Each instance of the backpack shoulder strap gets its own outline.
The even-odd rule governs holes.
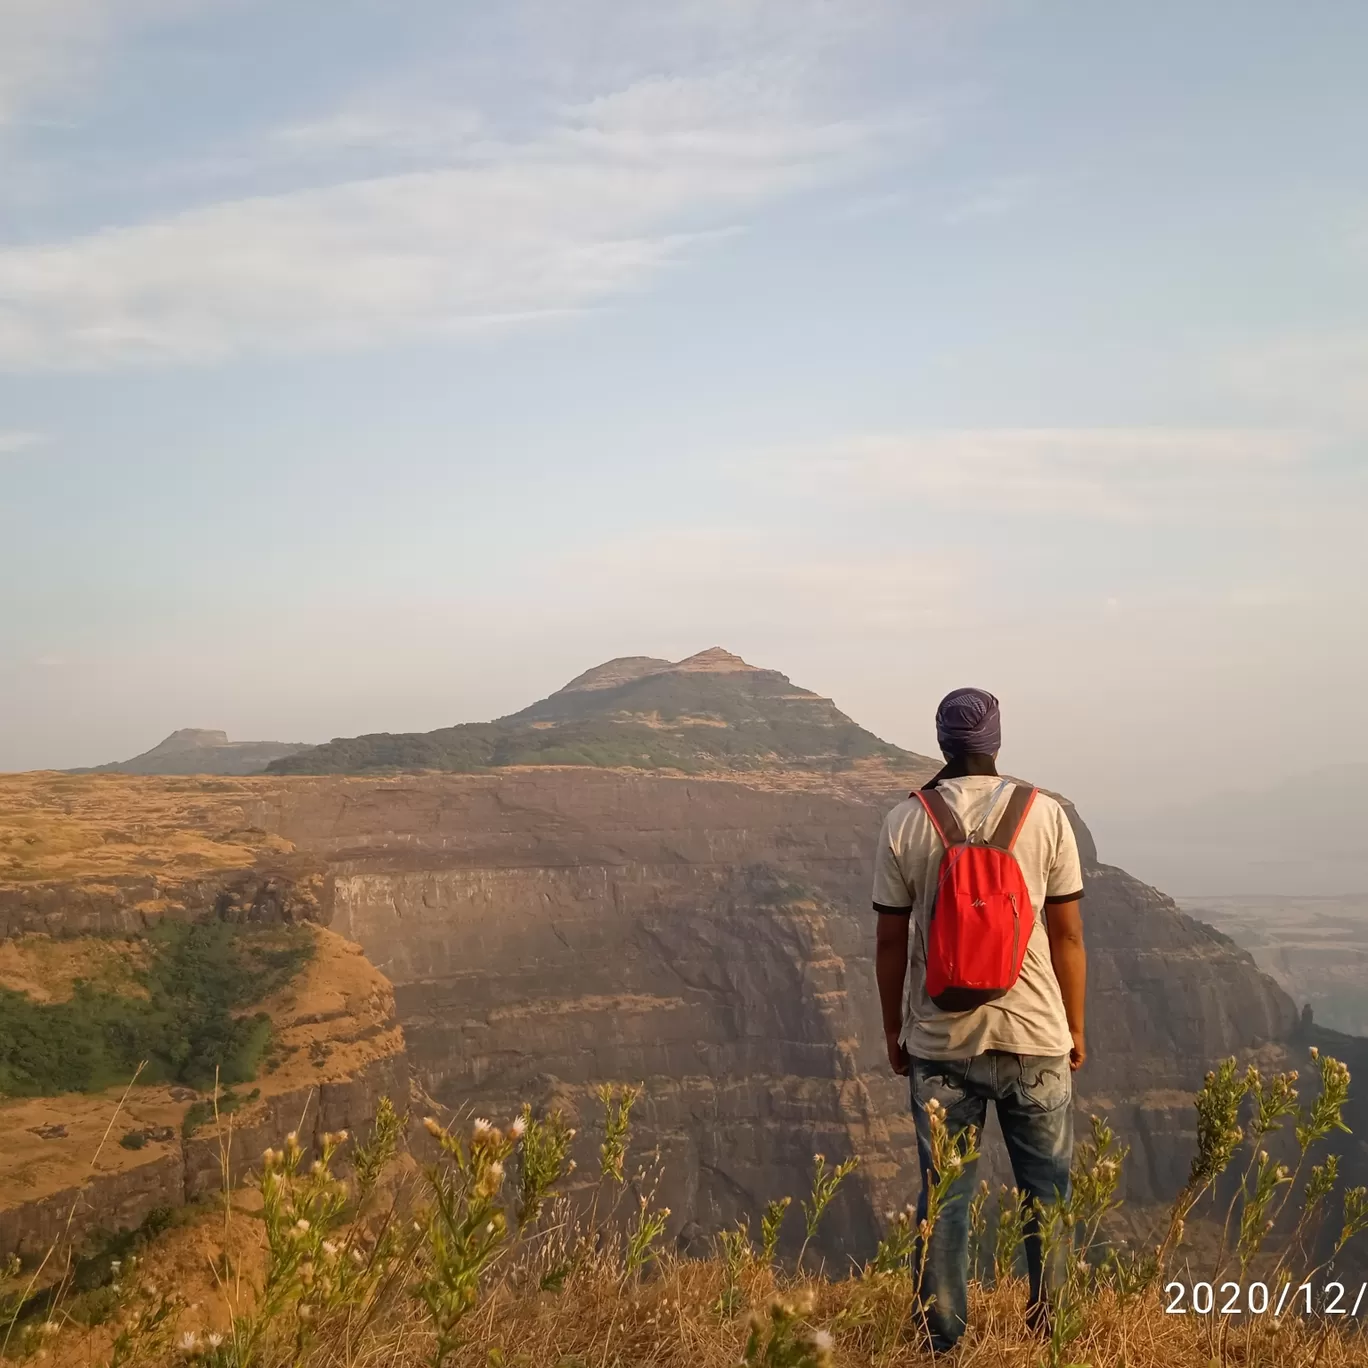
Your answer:
[[[965,843],[965,833],[959,820],[944,798],[935,788],[925,790],[917,790],[911,795],[920,801],[945,848]]]
[[[1027,785],[1017,784],[1013,788],[1010,798],[987,844],[1004,851],[1011,852],[1026,818],[1036,797],[1038,790]]]

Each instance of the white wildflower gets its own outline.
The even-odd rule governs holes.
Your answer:
[[[489,1120],[481,1117],[476,1119],[473,1124],[472,1133],[475,1139],[485,1138],[493,1132],[494,1128]]]
[[[526,1120],[524,1116],[520,1114],[511,1121],[508,1127],[508,1134],[516,1140],[521,1138],[525,1132],[526,1128]]]

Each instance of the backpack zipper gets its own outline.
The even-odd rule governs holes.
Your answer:
[[[1015,893],[1009,893],[1009,900],[1013,909],[1014,921],[1013,954],[1012,965],[1014,969],[1018,962],[1018,955],[1020,936],[1020,918],[1017,900]]]

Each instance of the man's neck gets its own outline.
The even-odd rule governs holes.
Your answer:
[[[983,754],[964,754],[949,759],[924,787],[930,789],[943,780],[971,776],[997,776],[998,772],[994,756]]]

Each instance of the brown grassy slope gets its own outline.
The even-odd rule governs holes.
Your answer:
[[[162,1163],[181,1163],[181,1124],[196,1095],[184,1087],[133,1087],[119,1109],[122,1087],[91,1095],[74,1094],[0,1102],[0,1230],[6,1213],[31,1202],[74,1191],[82,1184]],[[394,1017],[392,989],[355,945],[322,928],[314,928],[316,952],[296,979],[255,1009],[268,1011],[276,1027],[272,1053],[279,1061],[238,1092],[259,1091],[259,1098],[234,1115],[234,1126],[243,1133],[262,1123],[277,1100],[295,1095],[303,1097],[323,1084],[354,1077],[372,1063],[403,1051],[403,1035]],[[172,1128],[175,1136],[131,1151],[117,1144],[122,1134],[142,1128]],[[89,954],[98,943],[80,939],[56,944]],[[77,1229],[83,1225],[84,1201],[77,1209]]]
[[[808,1307],[803,1321],[833,1335],[832,1368],[933,1368],[1035,1368],[1048,1362],[1048,1345],[1025,1333],[1025,1285],[1018,1279],[996,1288],[971,1285],[970,1326],[954,1357],[933,1356],[919,1345],[910,1314],[911,1300],[907,1282],[874,1285],[854,1279],[782,1278],[759,1266],[742,1273],[740,1307],[730,1316],[717,1309],[726,1287],[726,1272],[719,1260],[686,1261],[670,1256],[640,1285],[602,1268],[572,1277],[558,1293],[497,1288],[467,1322],[467,1341],[449,1361],[449,1368],[489,1368],[490,1364],[542,1368],[732,1368],[740,1362],[752,1314],[764,1315],[776,1297]],[[1296,1316],[1227,1318],[1165,1315],[1166,1298],[1158,1290],[1121,1305],[1107,1292],[1090,1305],[1084,1334],[1067,1348],[1065,1363],[1104,1368],[1354,1368],[1368,1363],[1368,1346],[1356,1326],[1321,1323]],[[142,1274],[159,1285],[180,1288],[188,1304],[177,1319],[175,1336],[227,1335],[233,1312],[247,1310],[265,1265],[262,1226],[243,1199],[228,1217],[213,1215],[162,1237],[144,1258]],[[320,1344],[300,1360],[300,1368],[418,1368],[430,1361],[432,1335],[415,1314],[401,1312],[378,1334],[352,1350]],[[101,1368],[109,1362],[113,1326],[82,1327],[68,1321],[47,1346],[51,1361],[77,1368]],[[171,1368],[193,1360],[175,1344],[141,1360],[148,1368]],[[218,1272],[225,1243],[232,1252],[233,1277],[226,1282]],[[264,1358],[262,1368],[282,1368],[289,1355]]]
[[[146,963],[145,947],[137,942],[89,938],[69,940],[36,933],[0,940],[0,987],[24,994],[37,1003],[69,1001],[79,980],[103,990],[129,996],[146,997],[146,990],[136,981],[136,974]]]
[[[69,880],[88,882],[147,873],[170,877],[250,866],[293,851],[292,843],[270,830],[272,813],[282,802],[320,788],[332,791],[377,789],[393,783],[394,779],[347,776],[251,776],[243,778],[196,776],[69,775],[52,772],[0,775],[0,885]],[[767,790],[792,790],[885,795],[923,782],[931,771],[864,759],[835,774],[779,769],[751,774],[691,775],[687,782],[715,780]],[[410,777],[406,782],[439,787],[465,777],[436,774]],[[577,767],[549,766],[516,769],[573,769]]]
[[[251,825],[248,811],[277,780],[111,775],[65,775],[52,772],[0,775],[0,884],[23,884],[44,881],[97,881],[103,878],[152,874],[171,877],[253,865],[263,858],[291,850],[289,842]]]

